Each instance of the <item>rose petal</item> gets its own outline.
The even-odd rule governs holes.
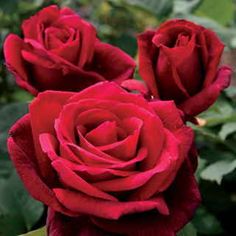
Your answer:
[[[159,94],[158,89],[156,85],[156,79],[154,74],[153,65],[153,59],[157,52],[156,48],[152,44],[151,42],[154,35],[155,35],[155,31],[151,31],[149,30],[139,35],[138,38],[139,68],[139,72],[142,78],[147,84],[148,87],[153,95],[158,98]]]
[[[32,130],[33,134],[35,151],[36,151],[37,163],[39,167],[41,173],[43,177],[49,180],[51,175],[52,175],[52,171],[49,160],[42,150],[40,146],[39,139],[39,134],[46,133],[55,134],[54,127],[54,122],[62,108],[62,107],[73,94],[68,92],[58,92],[46,91],[46,92],[39,94],[38,97],[33,100],[29,107]],[[46,112],[47,114],[46,116],[42,111]]]
[[[183,126],[184,125],[183,122],[181,115],[182,115],[180,110],[177,109],[175,103],[172,101],[164,101],[156,100],[149,103],[151,107],[155,110],[156,114],[159,116],[163,123],[165,128],[169,129],[169,130],[173,131]]]
[[[134,213],[143,212],[154,209],[159,211],[161,214],[168,215],[168,208],[164,200],[161,196],[145,201],[121,202],[115,202],[100,200],[95,198],[89,197],[81,193],[63,189],[57,188],[53,190],[56,195],[58,199],[66,208],[71,209],[79,213],[91,215],[103,218],[116,220],[120,218],[122,215]]]
[[[30,115],[25,115],[19,120],[14,124],[10,131],[10,136],[8,140],[8,148],[11,158],[18,173],[26,188],[33,197],[39,201],[43,202],[43,203],[52,207],[56,210],[69,215],[75,215],[74,212],[66,209],[58,202],[52,190],[48,187],[46,182],[43,179],[38,173],[38,166],[35,165],[36,156],[34,148],[33,140],[30,122]]]
[[[117,199],[109,194],[106,193],[101,191],[89,183],[87,182],[82,178],[65,165],[64,166],[64,162],[59,159],[52,161],[52,167],[56,170],[56,171],[60,178],[60,181],[64,184],[71,189],[73,189],[79,191],[88,195],[96,198],[100,198],[104,200],[115,201],[117,201]]]
[[[142,200],[149,199],[153,195],[160,192],[164,191],[166,187],[166,180],[170,180],[170,184],[178,169],[183,160],[183,156],[179,156],[178,146],[179,144],[177,139],[171,133],[166,131],[166,143],[164,147],[161,155],[155,164],[155,167],[149,170],[140,172],[134,175],[122,178],[118,178],[116,179],[98,182],[93,184],[95,186],[100,189],[104,191],[111,192],[117,192],[131,190],[139,188],[134,194],[132,200]],[[146,184],[151,178],[155,177],[155,181],[151,181],[153,188],[150,188],[151,184],[149,184],[146,188]]]
[[[192,218],[195,211],[200,202],[200,195],[196,181],[191,167],[189,167],[189,163],[185,163],[179,172],[177,177],[174,183],[165,195],[166,195],[167,203],[169,207],[170,214],[167,216],[162,216],[162,215],[149,212],[138,215],[131,215],[120,219],[115,221],[113,220],[107,220],[99,218],[93,218],[93,222],[101,228],[109,232],[123,234],[129,236],[137,235],[142,236],[156,236],[158,231],[158,235],[165,236],[175,236],[178,231]]]
[[[96,72],[104,76],[107,80],[112,80],[118,83],[120,83],[125,80],[133,77],[134,70],[136,65],[132,57],[131,57],[127,54],[118,48],[106,43],[103,43],[99,41],[96,41],[94,55],[93,62],[95,69]]]
[[[47,216],[47,231],[48,235],[53,236],[106,236],[112,236],[112,234],[108,233],[105,232],[94,225],[89,218],[89,217],[84,216],[74,217],[70,217],[66,216],[54,211],[53,209],[49,208]]]
[[[31,86],[28,82],[28,76],[26,70],[26,63],[23,59],[21,55],[21,50],[25,49],[24,48],[24,44],[23,40],[16,35],[12,34],[8,35],[4,43],[3,49],[7,67],[12,72],[15,77],[17,84],[21,87],[25,89],[30,91],[33,95],[37,94],[37,90]]]
[[[113,120],[113,122],[109,121],[105,121],[107,122],[104,122],[100,125],[86,134],[85,138],[94,145],[96,146],[100,146],[105,145],[116,142],[117,140],[117,129],[116,124]]]
[[[221,41],[215,33],[209,30],[205,30],[204,33],[204,35],[206,39],[207,48],[208,52],[208,60],[206,68],[207,74],[206,72],[206,77],[204,81],[203,88],[205,88],[211,85],[215,79],[215,74],[216,76],[218,66],[224,49],[224,46]]]
[[[204,111],[210,106],[213,104],[220,94],[222,90],[228,87],[230,83],[232,71],[231,68],[230,68],[226,66],[222,66],[218,71],[218,73],[216,77],[216,80],[208,87],[207,87],[200,92],[194,96],[190,98],[181,104],[179,106],[180,109],[186,114],[190,116],[195,116]]]

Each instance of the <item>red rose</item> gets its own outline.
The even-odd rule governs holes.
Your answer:
[[[146,82],[153,96],[162,100],[174,100],[178,107],[184,111],[188,115],[196,115],[207,109],[211,105],[215,102],[221,91],[228,86],[230,82],[231,70],[228,66],[223,66],[218,70],[219,63],[224,46],[220,40],[214,32],[201,26],[185,20],[169,20],[163,24],[155,31],[147,31],[143,33],[138,37],[139,58],[139,71],[141,76]]]
[[[105,232],[118,233],[129,235],[152,235],[171,236],[188,222],[199,202],[199,194],[193,171],[192,156],[189,151],[193,141],[193,133],[191,128],[185,126],[181,118],[180,113],[172,101],[162,101],[148,102],[139,94],[130,94],[114,83],[105,82],[97,84],[78,93],[47,91],[39,94],[37,98],[31,103],[28,114],[19,120],[11,129],[8,144],[9,151],[16,168],[26,187],[33,197],[43,202],[50,207],[48,222],[48,229],[51,236],[66,235],[85,235],[85,230],[90,235],[106,235]]]
[[[77,91],[89,86],[97,82],[107,80],[119,83],[124,80],[132,77],[135,66],[133,59],[121,50],[109,44],[100,42],[96,35],[96,30],[91,24],[82,19],[74,12],[68,8],[64,8],[60,9],[56,6],[49,6],[23,22],[22,27],[24,37],[21,40],[17,35],[11,34],[6,38],[4,45],[4,51],[6,63],[9,69],[15,76],[16,81],[18,85],[35,95],[40,91],[49,90],[62,90]]]

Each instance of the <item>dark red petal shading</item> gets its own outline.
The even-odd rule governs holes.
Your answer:
[[[205,88],[194,96],[188,99],[184,102],[179,105],[179,108],[187,115],[191,116],[195,116],[204,111],[215,102],[218,97],[223,89],[227,88],[229,85],[231,80],[232,70],[231,68],[226,66],[222,66],[218,71],[215,81],[212,84]]]
[[[153,212],[149,212],[127,216],[125,216],[118,220],[114,221],[101,219],[102,218],[93,218],[93,222],[101,228],[109,232],[123,234],[129,236],[158,236],[156,235],[165,236],[175,236],[177,231],[179,231],[185,224],[189,222],[193,215],[196,209],[200,202],[200,195],[196,181],[193,173],[189,163],[185,161],[185,163],[180,170],[175,181],[168,191],[165,194],[168,207],[169,207],[170,213],[167,217]]]
[[[158,87],[157,89],[155,74],[154,75],[153,59],[155,55],[155,52],[154,45],[152,45],[152,39],[155,35],[155,31],[151,31],[149,30],[138,36],[139,64],[139,72],[142,78],[147,84],[148,87],[153,95],[154,96],[158,98],[159,96]]]
[[[165,215],[169,214],[168,208],[164,199],[162,195],[156,197],[145,201],[133,201],[127,202],[107,201],[96,198],[83,194],[83,193],[60,188],[55,188],[53,190],[57,197],[57,198],[66,209],[72,210],[78,213],[83,214],[91,215],[111,220],[117,220],[123,215],[142,212],[153,210],[159,211],[160,213]]]
[[[26,115],[17,121],[10,131],[10,136],[8,140],[8,148],[11,158],[18,173],[26,188],[33,197],[38,200],[45,204],[50,206],[56,210],[68,215],[75,215],[74,213],[66,209],[60,204],[56,198],[54,193],[47,185],[44,181],[42,177],[38,172],[38,167],[35,162],[36,160],[36,156],[34,148],[32,133],[30,122],[30,115]]]
[[[38,91],[28,83],[28,76],[26,70],[26,66],[24,61],[21,55],[21,50],[25,49],[24,48],[24,41],[16,35],[12,34],[8,35],[4,43],[4,53],[6,64],[8,68],[13,74],[15,77],[17,84],[21,87],[29,91],[34,95],[36,95]]]
[[[30,38],[38,41],[41,43],[43,43],[42,38],[42,32],[40,29],[44,30],[43,29],[44,25],[50,26],[59,16],[60,12],[58,6],[54,5],[50,5],[52,6],[46,7],[41,10],[35,15],[32,16],[28,19],[23,22],[22,26],[22,30],[25,38]]]
[[[170,129],[168,130],[174,131],[182,127],[184,124],[181,116],[183,115],[180,110],[178,110],[174,102],[175,101],[165,101],[155,100],[149,103],[151,107],[155,110],[156,114],[159,116],[163,123],[165,128]]]
[[[92,223],[88,216],[70,217],[66,216],[54,211],[54,210],[50,208],[48,209],[47,220],[47,231],[48,235],[53,236],[116,236],[113,234],[107,233],[104,231],[100,229]]]
[[[46,180],[50,182],[50,176],[52,176],[52,168],[50,165],[50,161],[46,154],[44,154],[40,146],[39,138],[40,134],[44,133],[48,133],[55,134],[54,128],[54,124],[55,120],[58,116],[63,106],[67,101],[74,93],[64,92],[57,92],[47,91],[43,93],[40,93],[37,98],[34,99],[29,108],[30,112],[30,116],[35,148],[37,159],[36,161],[39,167],[39,170],[41,174]]]
[[[224,45],[215,33],[209,30],[204,30],[206,31],[203,31],[205,38],[205,42],[207,47],[208,59],[206,67],[206,74],[205,79],[203,84],[203,88],[205,88],[211,85],[214,81],[216,77],[215,76],[217,73],[217,69],[224,49]]]
[[[118,83],[120,83],[125,80],[133,77],[134,70],[136,65],[135,62],[132,57],[131,57],[120,49],[116,47],[106,43],[103,43],[99,41],[97,41],[95,45],[95,48],[93,62],[93,66],[94,70],[108,80],[112,80]]]

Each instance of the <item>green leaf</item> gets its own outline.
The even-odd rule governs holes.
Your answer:
[[[228,122],[236,121],[236,112],[230,104],[229,102],[224,99],[220,98],[222,99],[218,99],[215,104],[206,111],[207,112],[202,113],[200,117],[206,120],[207,121],[206,125],[210,127],[213,126],[214,126]]]
[[[133,6],[135,6],[148,11],[154,14],[158,17],[160,18],[165,17],[170,13],[171,13],[173,5],[173,0],[135,0],[127,0],[123,1]]]
[[[232,172],[236,167],[236,160],[232,161],[226,161],[222,160],[214,163],[205,168],[201,173],[201,178],[207,180],[211,181],[215,181],[219,184],[221,184],[221,182],[224,176]]]
[[[43,214],[44,209],[43,204],[31,198],[25,189],[22,183],[15,172],[13,172],[9,179],[0,179],[0,235],[8,236],[17,235],[29,231],[33,227]]]
[[[0,155],[1,159],[0,164],[0,177],[7,178],[11,173],[13,168],[8,156],[7,143],[8,134],[9,130],[14,123],[25,114],[27,113],[28,109],[28,105],[25,103],[14,103],[6,105],[5,105],[0,108]]]
[[[194,226],[190,223],[186,225],[177,235],[178,236],[197,236],[197,233]]]
[[[228,136],[233,133],[236,132],[236,122],[229,122],[231,123],[227,123],[223,125],[219,133],[219,135],[222,140],[225,140],[227,137]]]
[[[28,112],[28,104],[26,103],[11,103],[0,108],[0,118],[1,116],[0,123],[0,155],[6,155],[7,157],[7,150],[6,141],[8,137],[8,132],[12,125],[20,118],[25,114]]]
[[[42,227],[42,228],[29,232],[25,234],[19,235],[22,236],[47,236],[46,229],[46,227]]]
[[[202,0],[191,0],[193,1],[185,0],[175,0],[174,2],[173,13],[177,15],[182,14],[189,14],[198,6],[201,1]]]
[[[192,221],[193,224],[197,230],[197,232],[206,235],[217,235],[222,233],[223,231],[222,227],[221,227],[220,223],[214,215],[209,212],[202,206],[203,207],[198,208]]]
[[[4,11],[5,12],[9,13],[14,11],[17,4],[18,4],[19,0],[12,0],[8,1],[4,0],[0,0],[0,4],[1,8],[0,10]]]
[[[214,20],[220,24],[225,26],[230,24],[233,22],[234,16],[234,7],[233,0],[223,0],[225,1],[219,0],[203,0],[195,12],[195,14],[201,17],[206,17],[210,18]]]

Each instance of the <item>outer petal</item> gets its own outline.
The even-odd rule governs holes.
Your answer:
[[[174,101],[165,101],[155,100],[149,103],[151,106],[155,111],[158,116],[159,116],[163,123],[165,128],[170,129],[168,130],[174,131],[183,126],[184,124],[181,115],[182,115],[180,110],[177,109],[175,104]]]
[[[61,111],[62,107],[67,101],[74,93],[64,92],[57,92],[47,91],[38,95],[38,96],[30,105],[31,124],[33,133],[34,145],[36,153],[37,159],[36,161],[39,167],[40,172],[45,179],[50,183],[50,175],[52,178],[52,173],[53,173],[49,158],[43,152],[40,146],[39,139],[39,135],[43,133],[49,133],[54,134],[54,124],[55,120],[58,116],[60,111]]]
[[[84,216],[74,217],[69,217],[56,212],[50,208],[49,207],[47,218],[47,229],[48,235],[53,236],[111,236],[114,234],[107,233],[104,231],[95,226],[88,217]]]
[[[231,68],[230,68],[226,66],[222,66],[219,70],[215,81],[210,85],[194,96],[186,100],[186,101],[179,105],[179,107],[186,115],[195,116],[204,111],[216,101],[222,90],[228,87],[230,83],[232,71]]]
[[[140,201],[120,202],[108,201],[102,200],[88,196],[80,192],[77,192],[66,189],[56,188],[53,190],[56,195],[58,199],[66,208],[82,214],[90,215],[103,218],[110,220],[117,220],[123,215],[135,213],[145,212],[151,210],[157,211],[164,215],[168,215],[169,213],[168,208],[164,199],[161,194],[156,197],[145,201]]]
[[[36,159],[31,128],[29,115],[26,115],[17,121],[10,131],[10,137],[8,140],[8,149],[12,160],[15,166],[17,171],[23,182],[26,188],[34,198],[50,206],[56,210],[70,215],[74,215],[73,213],[63,207],[57,200],[54,193],[46,184],[43,180],[42,176],[38,173],[38,168],[36,164]]]
[[[49,25],[51,25],[59,16],[60,12],[58,6],[54,5],[50,5],[52,6],[46,7],[44,8],[35,15],[24,21],[22,25],[22,30],[25,38],[29,38],[37,40],[42,43],[42,31],[41,33],[42,28],[41,28],[44,24]]]
[[[166,195],[167,204],[170,208],[170,214],[167,216],[163,216],[152,212],[148,212],[140,214],[132,215],[124,217],[116,221],[106,220],[99,218],[94,218],[93,222],[100,227],[109,232],[117,233],[126,235],[131,236],[158,236],[175,236],[177,231],[179,231],[192,217],[196,209],[200,202],[200,196],[196,181],[193,173],[189,163],[187,161],[181,169],[174,183],[165,195]]]
[[[206,66],[206,77],[203,86],[205,88],[209,86],[214,81],[215,77],[222,53],[223,53],[224,46],[223,44],[215,33],[209,30],[206,30],[203,32],[205,37],[205,41],[208,53],[208,62]]]
[[[133,59],[127,54],[120,49],[109,44],[97,41],[95,47],[93,62],[94,69],[105,78],[108,80],[112,80],[118,83],[120,83],[125,80],[133,77],[134,70],[136,65]]]
[[[155,76],[153,66],[153,58],[155,55],[155,49],[153,45],[152,44],[152,39],[155,34],[155,31],[147,31],[139,35],[138,40],[139,60],[139,72],[142,78],[147,84],[147,85],[151,92],[155,97],[159,97],[158,89],[157,88]]]
[[[28,77],[26,69],[26,63],[23,59],[21,55],[21,50],[25,49],[24,48],[24,44],[23,40],[16,35],[12,34],[11,34],[9,35],[8,35],[4,43],[4,54],[6,62],[8,69],[12,72],[15,77],[17,84],[21,87],[29,91],[34,95],[37,94],[37,89],[36,89],[32,86],[28,80]]]

